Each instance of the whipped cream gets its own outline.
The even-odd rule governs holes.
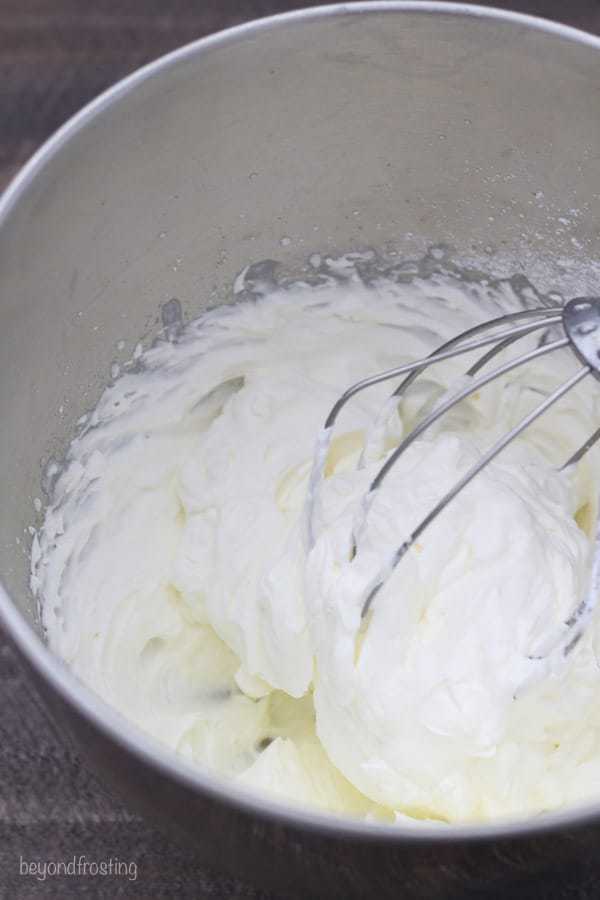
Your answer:
[[[294,283],[210,312],[186,326],[178,338],[155,344],[108,388],[69,449],[32,550],[32,586],[40,601],[48,642],[82,680],[134,722],[188,759],[293,803],[375,819],[483,820],[550,810],[600,793],[600,671],[596,660],[597,618],[567,659],[540,659],[560,636],[586,588],[595,523],[600,455],[593,449],[571,472],[558,469],[596,427],[600,410],[600,391],[591,378],[581,383],[494,461],[445,509],[390,575],[366,618],[360,618],[367,587],[390,554],[486,448],[578,368],[572,352],[562,350],[487,386],[456,408],[409,448],[389,474],[368,512],[354,559],[349,552],[352,530],[370,481],[403,435],[449,391],[456,390],[477,354],[446,361],[423,374],[385,420],[359,465],[366,438],[397,381],[375,386],[355,396],[340,415],[327,456],[312,549],[307,552],[305,506],[315,446],[327,414],[342,391],[364,376],[425,356],[460,330],[540,299],[518,296],[511,282],[463,282],[449,272],[420,277],[390,272],[365,281],[349,260],[332,262],[318,284]],[[530,336],[506,352],[509,356],[536,345]]]

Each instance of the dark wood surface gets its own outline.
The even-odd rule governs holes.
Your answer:
[[[149,900],[162,897],[271,900],[275,898],[198,865],[191,851],[171,841],[124,807],[119,799],[109,794],[85,767],[48,720],[42,706],[25,681],[15,655],[0,634],[0,898],[140,897]],[[101,90],[149,60],[195,38],[245,20],[314,4],[295,0],[147,0],[0,0],[0,187],[4,185],[40,143],[66,119]],[[600,898],[600,853],[598,862],[585,859],[576,871],[559,872],[550,864],[548,880],[519,885],[518,898]],[[81,855],[98,862],[112,858],[137,864],[137,881],[115,876],[47,877],[45,881],[20,873],[21,862],[68,860]],[[516,10],[545,16],[600,33],[600,0],[516,0],[502,4]]]

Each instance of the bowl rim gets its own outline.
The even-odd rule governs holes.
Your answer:
[[[133,724],[97,695],[71,672],[63,661],[51,652],[14,603],[0,580],[0,623],[16,648],[39,677],[49,685],[64,703],[127,753],[180,785],[210,800],[272,824],[311,833],[316,836],[383,844],[476,842],[535,835],[590,823],[600,818],[600,799],[535,817],[498,819],[492,822],[391,824],[369,822],[306,808],[297,808],[276,799],[259,797],[254,791],[190,763]],[[312,7],[252,20],[195,40],[166,54],[136,70],[104,91],[65,122],[33,155],[14,177],[0,198],[0,229],[7,225],[11,213],[37,177],[68,141],[104,112],[147,80],[191,58],[235,43],[249,36],[318,19],[375,13],[437,15],[464,17],[516,25],[600,50],[600,38],[578,29],[538,17],[490,7],[436,0],[371,0],[367,2],[339,3]]]

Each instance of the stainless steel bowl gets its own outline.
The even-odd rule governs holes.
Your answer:
[[[84,109],[43,147],[7,190],[0,207],[0,526],[0,618],[48,704],[102,776],[158,822],[190,837],[205,860],[280,891],[305,897],[425,897],[463,896],[485,876],[488,885],[512,870],[537,871],[550,856],[556,864],[594,851],[600,804],[526,821],[441,829],[374,826],[288,809],[244,793],[164,751],[92,695],[44,646],[30,592],[24,531],[34,520],[33,498],[40,495],[41,462],[60,452],[75,421],[97,396],[120,338],[132,342],[152,325],[160,303],[175,296],[191,311],[225,300],[233,277],[246,263],[270,257],[294,265],[313,251],[405,242],[407,232],[452,243],[460,256],[488,247],[512,252],[516,268],[545,252],[557,261],[567,253],[581,264],[598,253],[597,194],[600,184],[600,41],[588,35],[532,18],[487,9],[448,4],[386,2],[323,7],[245,25],[192,44],[140,70]]]

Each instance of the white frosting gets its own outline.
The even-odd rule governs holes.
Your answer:
[[[573,355],[564,350],[479,391],[408,448],[373,499],[353,561],[349,557],[351,530],[367,487],[392,447],[468,368],[477,355],[445,362],[423,374],[374,435],[362,466],[357,467],[367,432],[397,380],[360,393],[344,408],[335,427],[315,516],[314,546],[308,555],[303,514],[315,445],[328,412],[344,388],[367,375],[425,355],[458,331],[518,305],[509,285],[465,285],[446,275],[404,283],[382,278],[367,288],[346,263],[343,286],[334,278],[318,287],[299,284],[207,314],[187,327],[178,341],[160,343],[142,355],[142,370],[125,372],[103,395],[89,422],[73,441],[32,552],[32,585],[40,597],[49,644],[97,692],[143,728],[190,759],[294,802],[370,818],[435,818],[456,821],[538,812],[600,793],[600,676],[594,652],[596,618],[575,651],[560,666],[532,659],[553,644],[585,590],[600,461],[594,450],[568,474],[556,469],[596,428],[600,407],[597,384],[585,381],[492,463],[435,521],[392,573],[363,622],[360,615],[368,587],[386,559],[484,450],[578,367]],[[509,352],[534,346],[528,337]]]

